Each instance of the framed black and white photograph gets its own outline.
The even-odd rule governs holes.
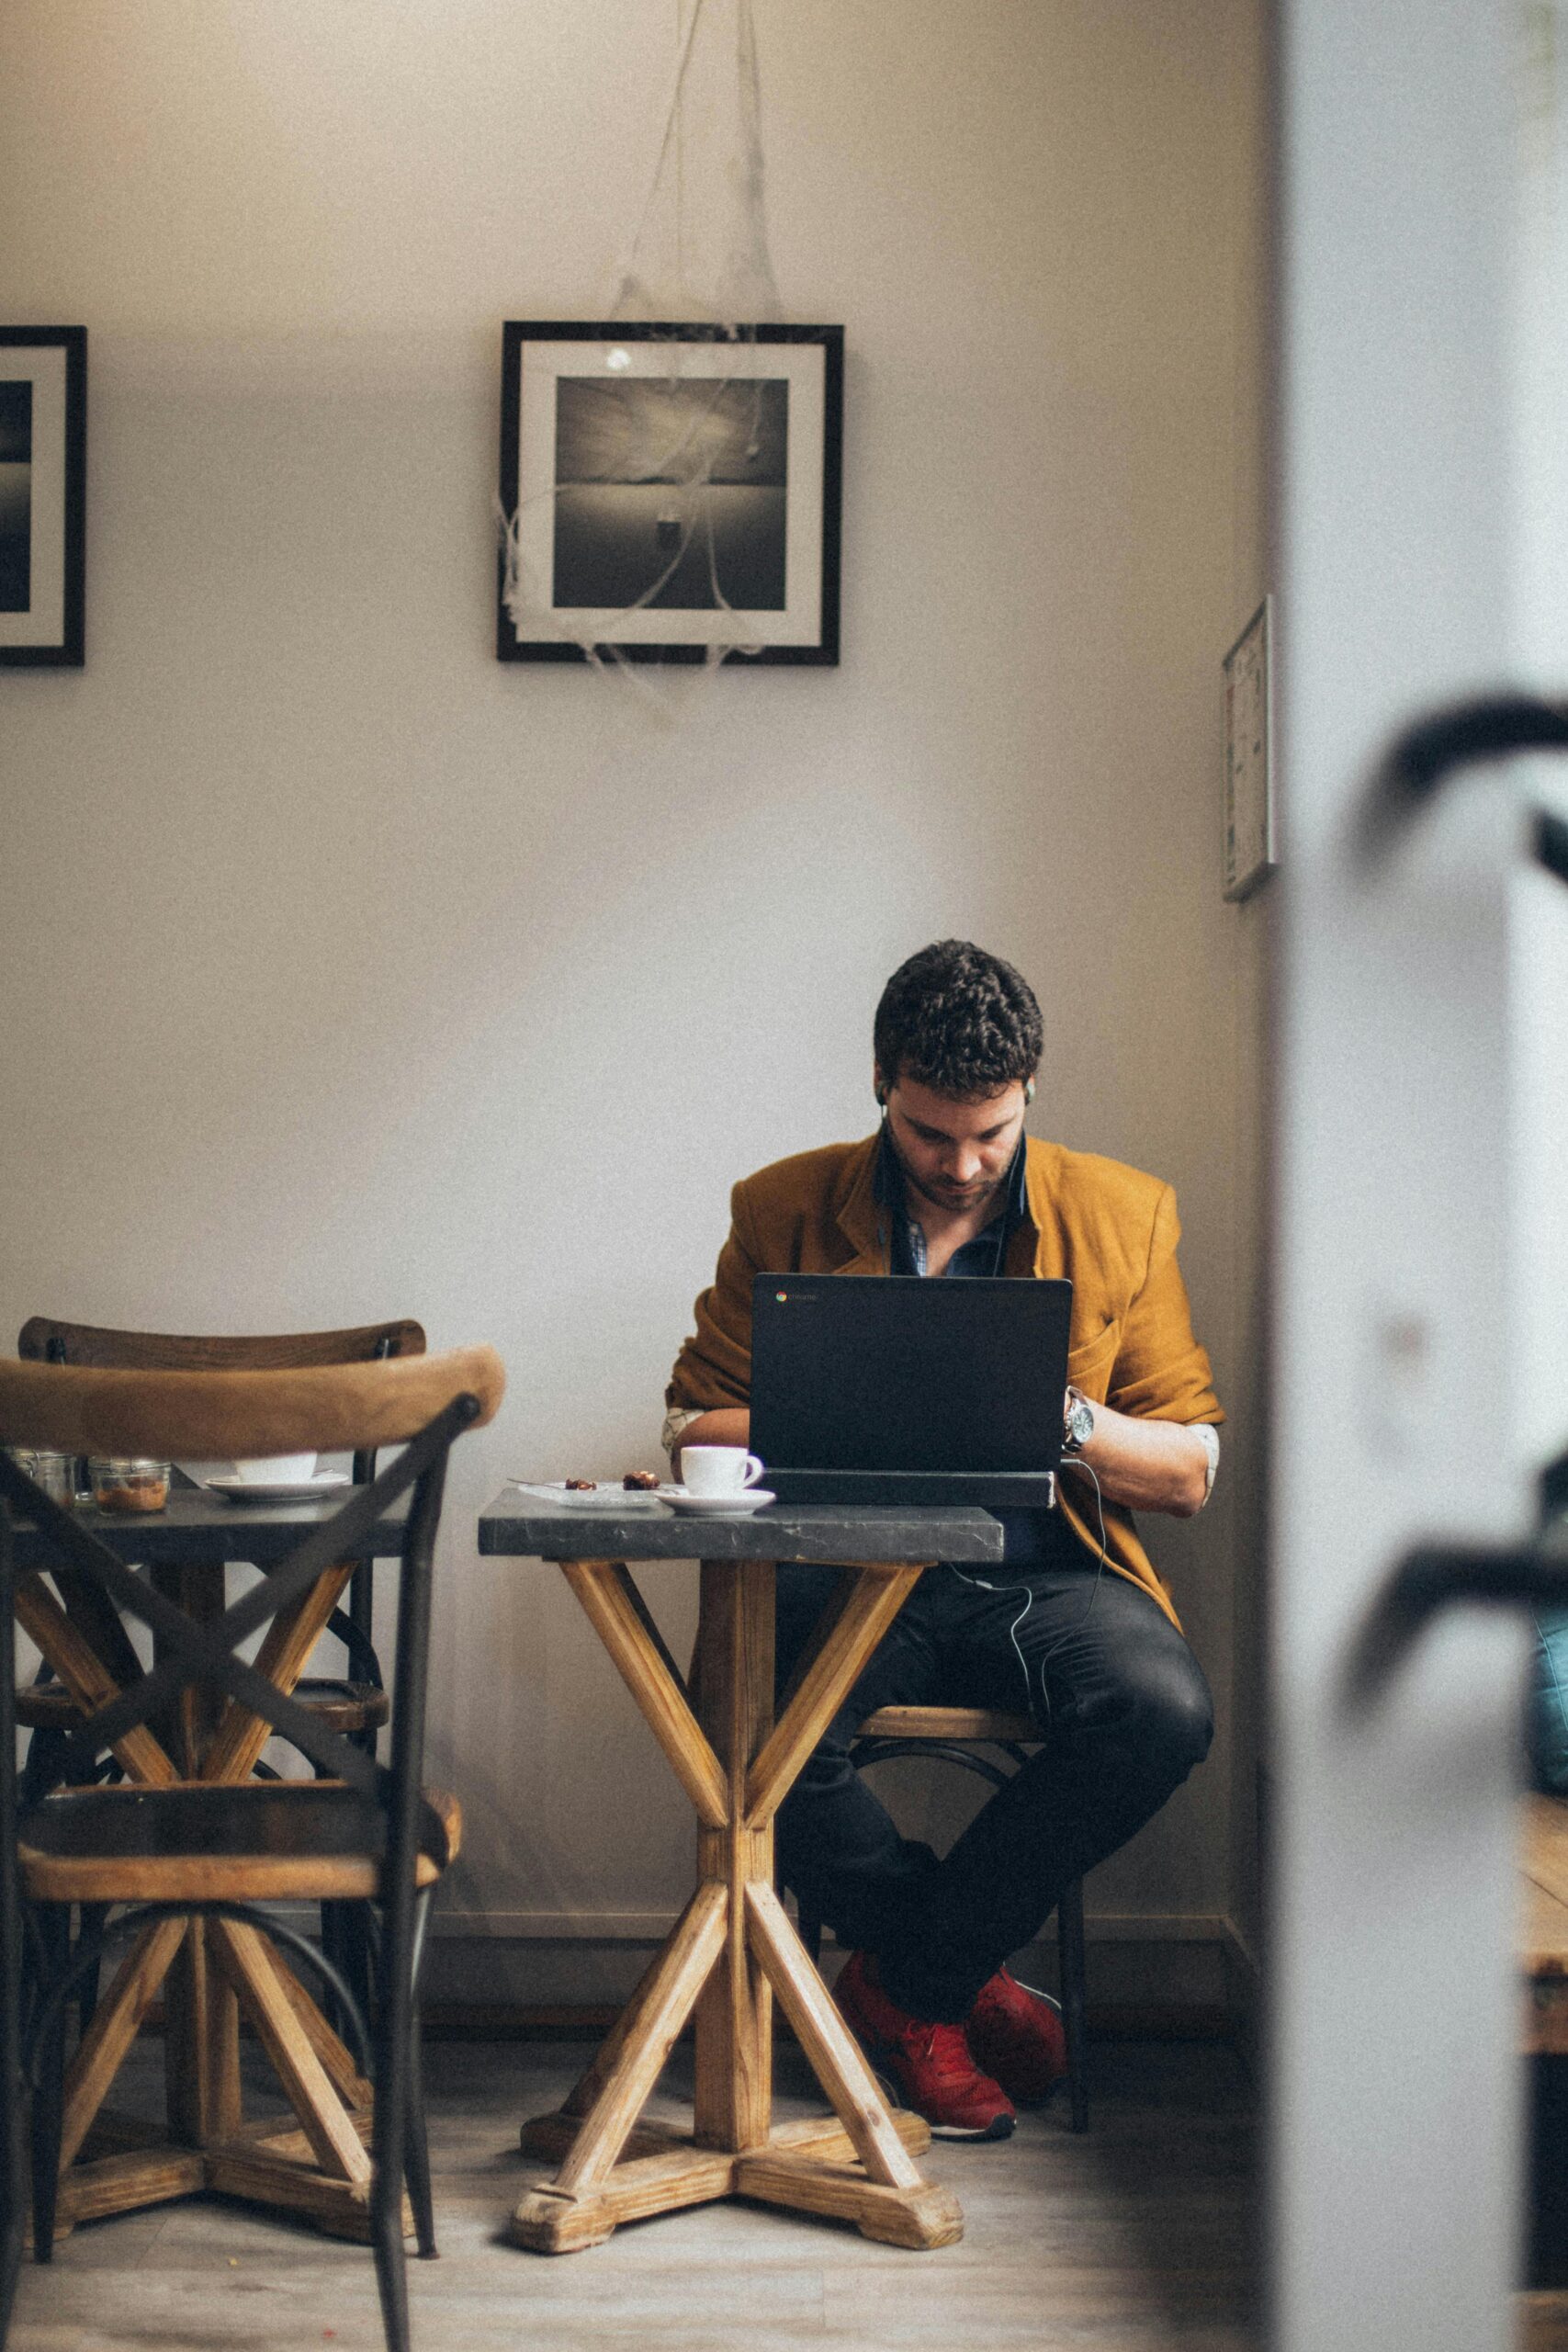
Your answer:
[[[1277,866],[1272,787],[1272,720],[1270,667],[1271,599],[1266,598],[1224,659],[1224,814],[1223,897],[1235,902],[1250,896]]]
[[[86,403],[86,328],[79,327],[0,327],[0,665],[81,665],[85,658],[84,616]]]
[[[834,326],[758,325],[732,331],[699,324],[509,322],[504,327],[500,497],[507,531],[499,577],[497,653],[502,661],[584,661],[603,648],[636,661],[692,663],[742,656],[767,662],[838,662],[843,329]]]

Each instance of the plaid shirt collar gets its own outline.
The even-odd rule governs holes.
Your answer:
[[[896,1274],[924,1276],[929,1269],[925,1231],[908,1208],[905,1172],[883,1120],[874,1178],[874,1198],[890,1213],[890,1272]],[[950,1274],[969,1275],[1001,1272],[1010,1234],[1026,1214],[1026,1145],[1021,1136],[1006,1178],[1002,1205],[980,1233],[954,1252],[947,1270]]]

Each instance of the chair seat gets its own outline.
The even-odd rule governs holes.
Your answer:
[[[1004,1765],[981,1751],[989,1746],[1011,1751],[1009,1761],[1015,1770],[1022,1767],[1021,1747],[1042,1748],[1046,1736],[1032,1714],[998,1709],[955,1706],[890,1705],[874,1711],[860,1724],[850,1749],[852,1762],[867,1768],[908,1756],[944,1761],[977,1776],[999,1791],[1012,1776]],[[1082,1880],[1078,1877],[1061,1889],[1057,1905],[1057,1926],[1072,2131],[1082,2133],[1089,2123]],[[800,1900],[800,1933],[813,1962],[818,1954],[823,1919],[805,1899]]]
[[[179,1902],[183,1900],[367,1899],[378,1894],[385,1820],[378,1809],[344,1782],[322,1780],[227,1784],[184,1782],[152,1788],[132,1785],[58,1792],[21,1815],[17,1826],[19,1868],[25,1890],[33,1899],[51,1902]],[[461,1847],[461,1814],[457,1799],[429,1788],[423,1792],[440,1827],[427,1822],[415,1874],[419,1886],[431,1886]]]
[[[893,1705],[877,1710],[860,1725],[856,1737],[943,1740],[949,1742],[984,1741],[1040,1744],[1043,1736],[1037,1723],[1029,1715],[987,1709],[945,1706]]]
[[[345,1733],[384,1725],[389,1720],[390,1702],[388,1691],[374,1683],[334,1678],[305,1678],[297,1684],[293,1696],[332,1730]]]
[[[371,1683],[316,1677],[299,1681],[293,1695],[329,1728],[342,1734],[384,1725],[389,1716],[389,1700],[385,1690]],[[69,1732],[86,1720],[67,1688],[59,1681],[18,1685],[16,1696],[17,1723],[27,1728]]]

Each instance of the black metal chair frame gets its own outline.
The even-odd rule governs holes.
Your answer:
[[[103,1750],[194,1686],[232,1699],[299,1749],[324,1778],[346,1782],[386,1825],[380,1861],[371,2226],[385,2332],[392,2352],[407,2352],[410,2335],[400,2208],[406,2180],[422,2257],[435,2254],[414,1994],[424,1905],[414,1877],[421,1846],[445,1858],[445,1829],[421,1790],[434,1547],[450,1444],[482,1409],[475,1396],[460,1395],[426,1426],[389,1469],[363,1487],[209,1626],[200,1626],[91,1535],[0,1452],[0,2062],[5,2116],[0,2136],[0,2211],[6,2231],[0,2276],[0,2344],[4,2341],[22,2248],[21,2085],[28,2077],[39,2085],[32,2104],[34,2256],[51,2259],[60,2153],[64,2007],[72,1979],[86,1974],[115,1928],[98,1931],[70,1951],[68,1905],[28,1905],[55,1981],[40,1975],[28,2018],[21,2016],[22,1901],[19,1880],[16,1732],[13,1510],[35,1522],[67,1576],[151,1626],[164,1654],[62,1742],[57,1781],[85,1788]],[[389,1764],[382,1766],[236,1656],[235,1649],[342,1558],[411,1487],[401,1559]],[[190,1902],[150,1906],[166,1917],[220,1910],[288,1945],[296,1939],[261,1905]],[[364,2020],[331,1955],[316,1961],[363,2045]]]
[[[368,1560],[357,1564],[349,1583],[346,1607],[333,1608],[323,1631],[342,1643],[347,1662],[347,1678],[303,1678],[295,1689],[299,1699],[342,1691],[354,1698],[357,1683],[378,1694],[386,1688],[373,1637],[375,1563]],[[350,1903],[328,1902],[321,1905],[322,1945],[334,1965],[328,1984],[327,2008],[334,2025],[341,2026],[349,2012],[342,2007],[340,1987],[349,1993],[363,2016],[371,1998],[372,1966],[365,1906]],[[57,1768],[61,1731],[36,1728],[30,1735],[21,1790],[22,1804],[36,1802],[62,1778]],[[98,1983],[96,1965],[85,1965],[79,1973],[81,2019],[85,2028],[96,2004]],[[351,1477],[355,1487],[370,1485],[377,1474],[377,1451],[369,1448],[353,1453]],[[43,1361],[64,1365],[71,1358],[59,1332],[51,1332],[43,1350]],[[371,1724],[346,1736],[368,1756],[377,1753],[377,1728]],[[103,1926],[103,1917],[93,1905],[85,1907],[81,1925],[85,1938]],[[100,1758],[92,1778],[98,1781],[118,1779],[119,1768],[109,1758]],[[369,1361],[389,1361],[392,1355],[393,1340],[383,1332]],[[53,1680],[48,1662],[40,1662],[34,1682]],[[29,1324],[20,1336],[25,1354],[34,1326]],[[256,1769],[265,1778],[272,1769],[263,1764]]]
[[[1078,1877],[1064,1888],[1057,1905],[1057,1940],[1063,2025],[1066,2049],[1071,2128],[1077,2134],[1088,2131],[1088,2042],[1086,2011],[1086,1962],[1082,1880]],[[848,1759],[856,1770],[906,1758],[949,1762],[986,1781],[994,1790],[1004,1787],[1012,1774],[975,1747],[936,1737],[860,1736],[851,1745]],[[815,1964],[819,1956],[822,1920],[797,1898],[800,1937]],[[1006,1757],[1014,1771],[1028,1760],[1025,1746],[1007,1739],[986,1743]]]
[[[347,1609],[334,1608],[324,1630],[344,1644],[349,1671],[346,1687],[334,1679],[300,1682],[299,1690],[350,1688],[359,1679],[378,1691],[384,1690],[384,1679],[373,1639],[374,1562],[358,1563],[349,1583]],[[369,1485],[377,1474],[377,1450],[357,1451],[352,1458],[352,1484]],[[62,1365],[70,1361],[63,1340],[55,1333],[48,1340],[43,1360]],[[375,1753],[376,1735],[374,1727],[348,1735],[369,1754]],[[392,1354],[392,1340],[385,1334],[378,1341],[371,1361],[389,1361]],[[50,1741],[59,1735],[35,1732],[31,1745]],[[40,1668],[39,1679],[48,1679],[48,1668]],[[22,1337],[25,1344],[29,1333],[25,1329]]]

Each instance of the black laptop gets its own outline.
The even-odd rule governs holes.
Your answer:
[[[764,1483],[783,1502],[897,1505],[963,1503],[999,1509],[1051,1507],[1061,1451],[1072,1285],[1067,1281],[760,1273],[754,1278],[750,1444],[765,1464]]]

